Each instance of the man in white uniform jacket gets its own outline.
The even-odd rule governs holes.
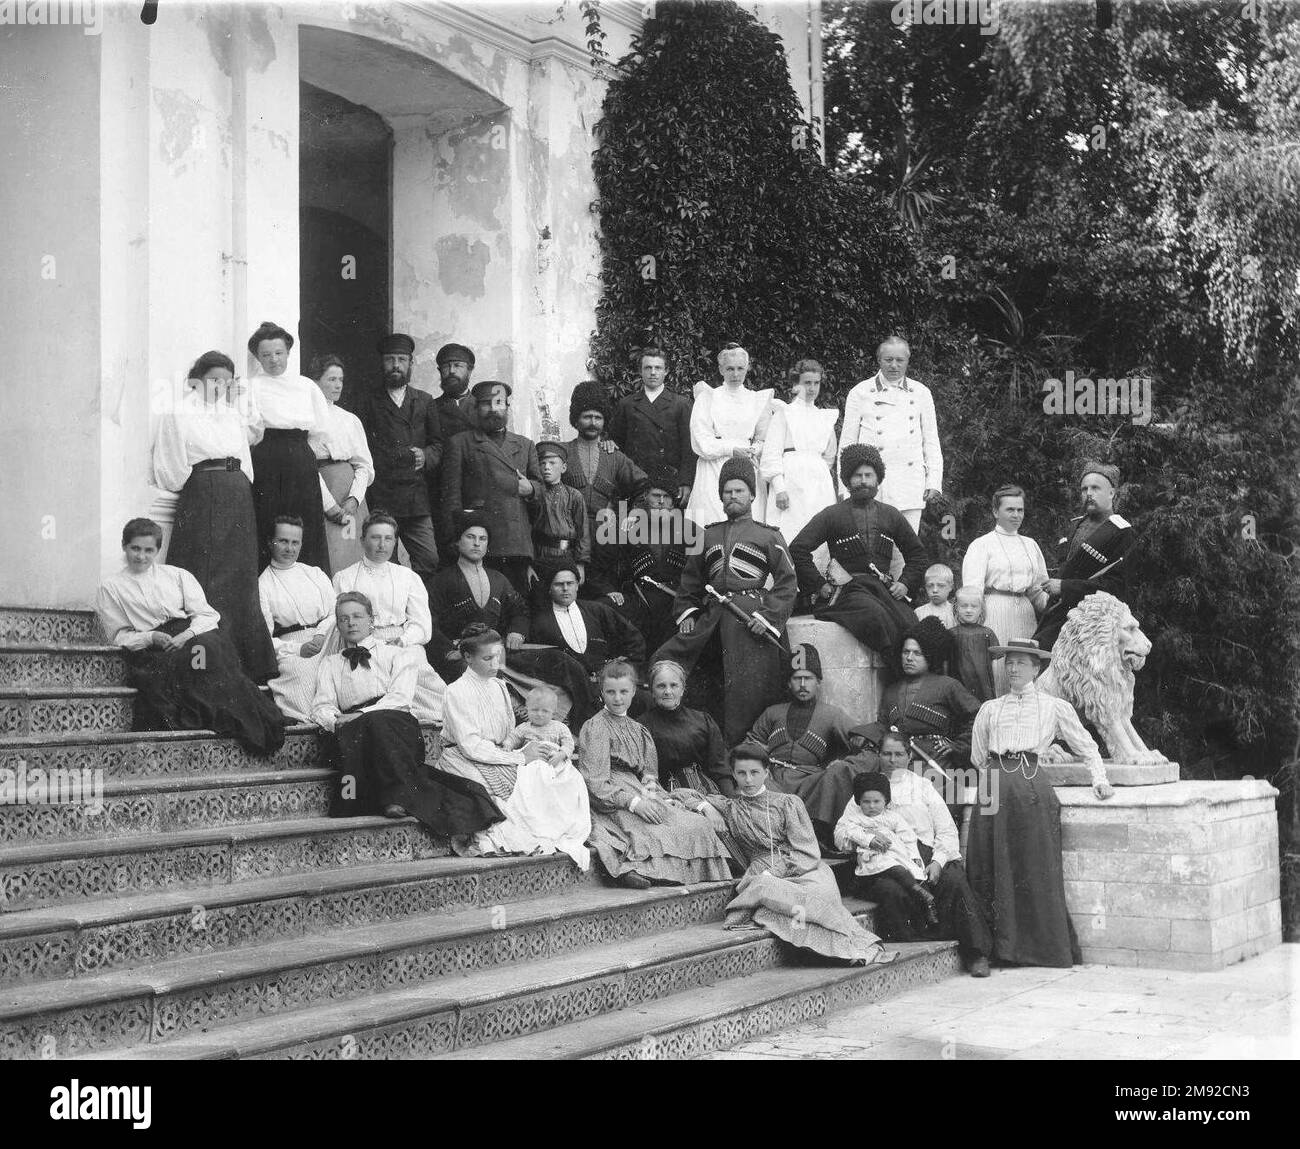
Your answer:
[[[897,508],[918,533],[924,506],[941,493],[943,474],[943,464],[933,400],[929,389],[905,374],[910,355],[907,342],[894,336],[881,343],[877,350],[878,374],[853,386],[846,399],[839,451],[854,443],[865,443],[880,451],[887,477],[881,484],[876,500]]]

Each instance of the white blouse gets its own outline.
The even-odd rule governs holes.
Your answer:
[[[443,711],[443,737],[447,747],[455,747],[464,759],[482,764],[524,766],[523,750],[507,750],[502,747],[514,730],[514,716],[505,683],[497,678],[484,678],[470,669],[446,688]]]
[[[191,630],[196,636],[216,629],[220,620],[220,614],[209,605],[200,585],[191,573],[181,568],[156,563],[139,575],[127,566],[101,584],[97,595],[96,610],[101,627],[111,643],[130,650],[142,650],[152,645],[152,631],[170,619],[189,618]]]
[[[563,607],[552,603],[552,607],[560,633],[571,648],[578,653],[585,653],[588,645],[588,635],[584,620],[576,602]]]
[[[1071,704],[1060,698],[1041,692],[1031,683],[1020,692],[1011,692],[983,704],[976,716],[972,730],[971,761],[977,767],[982,767],[990,753],[1033,752],[1041,756],[1056,738],[1060,737],[1089,769],[1094,785],[1107,781],[1097,744],[1086,731]]]
[[[209,406],[192,390],[181,400],[176,409],[165,414],[158,425],[153,451],[154,485],[163,490],[180,492],[190,476],[194,465],[208,459],[238,458],[242,471],[251,483],[253,474],[249,445],[260,441],[262,434],[260,417],[246,398],[241,400],[245,410],[224,401]]]
[[[700,459],[719,460],[730,457],[736,448],[749,448],[752,442],[763,438],[771,418],[772,389],[754,391],[743,387],[732,392],[724,384],[701,391],[693,405],[690,423],[692,448]]]
[[[427,590],[419,576],[409,569],[394,563],[374,564],[363,558],[358,562],[333,575],[333,589],[336,596],[344,592],[356,591],[366,595],[372,604],[376,629],[384,627],[402,627],[401,646],[424,646],[432,637],[432,620]]]
[[[361,503],[375,476],[374,466],[363,425],[353,413],[326,402],[326,421],[323,428],[309,433],[309,443],[317,460],[347,461],[352,465],[355,474],[349,495]]]
[[[838,418],[838,410],[833,408],[817,408],[798,400],[788,403],[772,403],[774,409],[760,462],[761,477],[770,484],[774,493],[786,491],[785,465],[787,448],[805,455],[819,455],[828,467],[834,464],[836,456],[835,424]]]
[[[336,597],[330,580],[320,569],[306,564],[296,563],[290,567],[281,569],[269,564],[260,574],[258,581],[261,611],[269,632],[273,632],[276,627],[307,627],[307,631],[288,637],[273,637],[272,642],[277,654],[297,654],[300,647],[317,634],[327,634],[334,625],[334,606]]]
[[[1020,534],[1011,534],[998,527],[972,541],[965,554],[962,565],[962,585],[1020,593],[1033,585],[1045,582],[1048,576],[1044,556],[1036,541]],[[1044,590],[1030,600],[1038,610],[1045,608],[1048,595]]]
[[[328,404],[319,388],[312,380],[300,375],[271,376],[260,373],[251,378],[252,391],[266,429],[304,429],[310,432],[323,430],[329,427]]]
[[[362,707],[360,713],[383,710],[411,711],[420,665],[416,652],[376,642],[372,635],[358,644],[371,651],[370,666],[352,668],[340,652],[320,659],[316,692],[312,707],[312,721],[323,729],[334,731],[339,715],[360,703],[378,698],[373,704]]]

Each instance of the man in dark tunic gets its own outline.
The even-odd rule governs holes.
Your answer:
[[[473,387],[476,410],[477,427],[451,437],[442,471],[441,534],[450,543],[458,513],[469,510],[481,512],[492,539],[488,565],[502,571],[521,595],[528,595],[527,571],[534,558],[530,506],[542,481],[535,447],[529,439],[506,430],[512,388],[502,381],[482,381]]]
[[[673,609],[679,631],[654,654],[654,660],[669,659],[679,663],[688,673],[705,654],[721,655],[722,730],[729,746],[739,742],[765,707],[780,697],[785,665],[784,628],[797,597],[797,579],[784,541],[778,529],[754,521],[749,513],[756,489],[755,469],[748,460],[735,458],[725,461],[719,475],[719,493],[727,519],[705,527],[701,545],[688,558]],[[726,597],[750,620],[746,623],[708,591],[707,587]]]
[[[361,400],[357,413],[365,430],[375,469],[375,478],[366,496],[371,511],[387,511],[398,523],[398,536],[409,557],[411,568],[426,579],[438,568],[438,558],[427,479],[436,475],[443,453],[442,428],[433,396],[410,385],[414,341],[408,334],[396,333],[381,337],[377,346],[382,362],[384,388],[373,388]]]
[[[870,772],[875,767],[846,760],[853,750],[852,719],[841,708],[818,699],[822,676],[819,652],[809,643],[792,649],[790,678],[788,684],[790,700],[766,708],[756,721],[744,741],[766,747],[771,761],[768,788],[800,796],[808,810],[820,842],[831,846],[834,828],[852,795],[853,779],[858,773]]]
[[[870,649],[884,653],[897,642],[903,631],[917,620],[906,599],[921,586],[926,564],[924,549],[904,516],[895,508],[874,499],[886,469],[877,449],[865,444],[849,444],[840,455],[840,474],[850,496],[815,514],[790,544],[790,553],[797,571],[801,590],[812,599],[814,618],[839,624]],[[823,543],[828,546],[831,561],[825,577],[818,571],[812,555]],[[892,581],[887,573],[896,547],[905,561],[899,578]]]
[[[666,466],[650,471],[645,508],[636,508],[627,519],[624,544],[628,555],[629,574],[623,585],[623,613],[645,637],[649,649],[657,649],[677,632],[672,609],[686,562],[687,542],[694,536],[695,524],[673,510],[677,473]]]
[[[565,444],[569,456],[563,482],[579,491],[586,502],[592,542],[592,554],[583,589],[583,598],[607,596],[617,605],[622,605],[620,560],[622,552],[618,539],[618,524],[633,504],[643,504],[648,477],[623,451],[603,449],[601,440],[608,412],[608,402],[603,385],[594,381],[586,381],[576,385],[571,399],[569,417],[571,425],[578,431],[578,437]]]
[[[1081,478],[1081,495],[1085,514],[1071,519],[1069,528],[1059,542],[1061,561],[1057,577],[1047,579],[1047,590],[1051,600],[1033,637],[1043,650],[1050,650],[1071,609],[1089,595],[1100,590],[1127,601],[1127,557],[1136,540],[1135,532],[1126,520],[1113,512],[1115,496],[1120,483],[1120,472],[1114,465],[1088,461],[1084,466]]]
[[[617,402],[606,430],[609,437],[645,472],[664,467],[671,468],[675,478],[673,494],[677,506],[685,508],[695,477],[697,458],[691,446],[690,420],[693,403],[691,398],[668,391],[665,386],[667,358],[658,347],[646,347],[641,353],[639,361],[642,387]]]

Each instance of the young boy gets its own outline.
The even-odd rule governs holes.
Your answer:
[[[956,623],[952,604],[950,600],[954,587],[955,577],[951,568],[943,564],[934,564],[925,571],[924,586],[928,601],[914,610],[918,621],[931,616],[939,618],[945,627],[951,629]]]
[[[956,625],[949,630],[953,641],[953,664],[955,675],[969,691],[982,702],[991,700],[995,695],[990,649],[1000,644],[997,635],[984,624],[984,596],[982,588],[977,586],[964,586],[957,591],[955,602]]]
[[[905,889],[914,899],[931,927],[938,924],[933,894],[921,883],[925,876],[914,830],[902,814],[887,808],[891,797],[890,780],[880,772],[857,775],[853,785],[854,801],[846,806],[834,832],[835,845],[841,849],[855,848],[858,858],[855,871],[861,895],[870,898],[874,881],[887,877]]]
[[[567,449],[557,442],[545,441],[538,444],[537,452],[543,485],[533,506],[533,539],[535,558],[533,577],[537,580],[533,587],[533,608],[543,605],[555,564],[561,561],[576,563],[580,583],[584,580],[586,567],[591,557],[591,539],[586,505],[581,493],[562,482],[567,468]]]
[[[556,717],[558,706],[558,696],[555,689],[544,684],[531,689],[525,699],[528,719],[515,727],[508,739],[505,748],[513,750],[522,748],[530,742],[550,742],[558,745],[565,756],[571,760],[575,750],[575,740],[569,728]]]

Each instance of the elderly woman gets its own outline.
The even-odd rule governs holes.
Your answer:
[[[238,740],[249,752],[261,755],[273,753],[284,743],[283,721],[278,711],[241,669],[229,637],[218,628],[222,617],[209,605],[197,580],[185,569],[156,563],[162,539],[162,528],[147,518],[130,519],[121,533],[125,567],[99,586],[96,608],[100,626],[111,643],[125,650],[129,684],[137,689],[134,729],[209,730]]]
[[[322,489],[315,456],[308,441],[310,433],[325,431],[329,425],[328,406],[318,386],[303,376],[285,374],[294,336],[274,323],[263,323],[248,340],[248,351],[257,359],[261,373],[253,377],[253,392],[265,430],[252,452],[260,561],[263,566],[270,558],[269,543],[277,515],[295,515],[305,523],[301,561],[331,573],[324,523]]]
[[[276,656],[258,613],[258,548],[252,490],[253,473],[249,445],[262,435],[251,401],[235,389],[233,360],[219,351],[208,351],[189,370],[187,391],[176,407],[162,416],[153,447],[154,483],[161,489],[180,493],[168,554],[169,564],[195,575],[209,602],[225,621],[225,628],[246,674],[261,683],[275,674]]]
[[[318,465],[329,559],[332,570],[337,571],[361,559],[360,525],[367,518],[366,492],[376,475],[364,428],[357,416],[336,405],[344,387],[344,367],[342,359],[335,355],[317,356],[311,363],[310,373],[327,404],[325,425],[309,434],[308,441]]]
[[[1046,587],[1048,576],[1044,557],[1038,543],[1020,533],[1025,514],[1025,492],[1021,486],[1008,484],[997,488],[992,497],[993,530],[975,539],[968,548],[962,562],[962,585],[982,588],[985,596],[985,625],[994,632],[1001,644],[1017,639],[1032,637],[1048,602]],[[999,660],[993,663],[994,689],[999,696],[1007,690],[1005,669]]]
[[[649,674],[651,701],[649,708],[638,719],[650,732],[657,757],[660,783],[669,790],[683,787],[706,793],[731,793],[733,786],[726,760],[726,749],[720,729],[711,715],[682,705],[687,675],[680,664],[666,659],[654,663]]]
[[[837,452],[835,432],[838,409],[817,406],[824,372],[820,363],[811,359],[800,359],[789,371],[791,398],[788,403],[775,402],[773,415],[761,457],[760,474],[769,485],[769,503],[765,520],[769,525],[779,528],[787,540],[793,539],[813,515],[838,501],[833,472]],[[823,550],[819,566],[824,568],[828,559]]]
[[[989,805],[978,808],[972,821],[968,847],[971,885],[985,907],[994,934],[994,956],[1001,962],[1064,968],[1080,961],[1079,947],[1066,904],[1061,851],[1060,805],[1051,782],[1040,770],[1040,757],[1058,737],[1089,767],[1095,795],[1102,800],[1113,796],[1097,746],[1068,702],[1036,690],[1035,679],[1050,657],[1033,639],[1016,639],[993,651],[1005,661],[1009,692],[980,706],[972,731],[971,763],[994,776],[978,789],[993,798]]]
[[[714,388],[700,387],[692,409],[690,424],[692,447],[699,459],[695,482],[685,511],[701,528],[724,518],[719,491],[719,479],[723,463],[729,458],[742,458],[756,464],[761,457],[771,415],[773,393],[771,389],[756,391],[744,387],[750,364],[748,351],[736,344],[728,344],[716,357],[724,383]],[[757,521],[764,521],[766,484],[759,482],[751,515]]]
[[[604,708],[584,724],[578,738],[579,767],[590,793],[592,813],[591,843],[608,874],[622,886],[643,890],[653,884],[681,884],[728,879],[726,851],[706,819],[667,801],[658,781],[658,761],[650,731],[627,715],[638,685],[632,665],[618,658],[603,667],[600,684]]]
[[[833,873],[823,861],[807,810],[797,796],[767,790],[768,758],[763,748],[743,744],[730,752],[730,763],[738,793],[736,797],[705,796],[685,790],[673,792],[673,799],[699,811],[744,851],[747,870],[726,910],[725,929],[766,928],[792,946],[855,964],[886,962],[895,956],[884,951],[877,936],[863,929],[843,905]]]
[[[585,782],[554,743],[532,743],[518,750],[504,748],[517,724],[505,683],[498,675],[505,663],[505,649],[500,635],[483,623],[469,625],[459,639],[459,649],[466,671],[447,687],[444,703],[444,751],[437,765],[447,773],[477,782],[490,793],[505,819],[471,838],[453,840],[453,847],[464,856],[564,852],[585,870],[590,864],[585,842],[592,828]]]
[[[342,640],[341,650],[321,661],[311,719],[331,736],[342,785],[332,811],[336,817],[378,814],[393,818],[414,816],[439,837],[475,833],[503,819],[484,787],[471,780],[427,769],[421,725],[410,712],[420,666],[416,651],[374,641],[373,610],[367,596],[354,592],[340,595],[335,608],[336,627]]]

